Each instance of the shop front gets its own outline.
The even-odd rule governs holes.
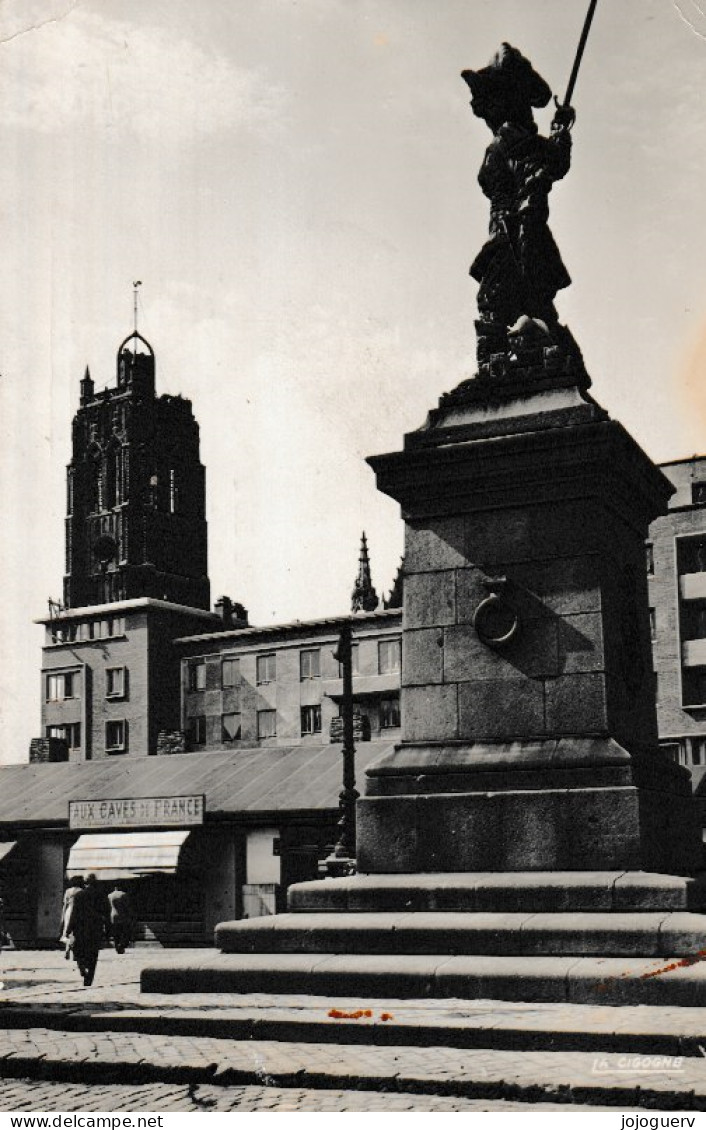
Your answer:
[[[136,924],[136,941],[156,941],[163,945],[200,944],[209,927],[207,898],[209,887],[204,866],[210,836],[203,831],[205,799],[202,795],[185,796],[76,799],[69,802],[69,829],[81,832],[70,849],[66,867],[67,879],[94,873],[101,889],[107,894],[117,884],[129,893]]]
[[[284,907],[288,885],[317,875],[317,863],[335,839],[341,766],[340,751],[330,745],[313,748],[300,746],[124,759],[119,762],[10,765],[0,767],[0,884],[9,932],[18,946],[57,946],[65,878],[93,874],[106,894],[118,883],[128,891],[137,924],[137,942],[163,946],[212,945],[214,926],[225,920],[274,912]],[[386,743],[366,743],[359,758],[358,774],[392,747]]]

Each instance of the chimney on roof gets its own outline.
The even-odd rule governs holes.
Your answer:
[[[249,626],[248,612],[243,605],[237,602],[233,602],[230,597],[223,595],[214,603],[214,611],[222,620],[224,629],[243,628]]]

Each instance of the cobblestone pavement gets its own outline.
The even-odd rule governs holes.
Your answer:
[[[28,1002],[52,1000],[56,1003],[64,1003],[109,1001],[116,1004],[139,1001],[139,977],[141,969],[150,964],[184,960],[185,950],[140,947],[131,949],[123,955],[117,955],[113,949],[104,948],[99,957],[94,984],[90,989],[85,989],[74,961],[65,961],[62,950],[1,950],[0,955],[0,1001],[19,1001]],[[215,954],[216,950],[197,950],[198,954]]]
[[[152,961],[183,961],[184,951],[137,950],[123,956],[104,950],[94,986],[85,990],[75,969],[58,951],[0,953],[0,1011],[11,1026],[0,1034],[0,1084],[7,1109],[27,1109],[25,1095],[31,1092],[33,1109],[72,1109],[71,1088],[80,1088],[98,1110],[111,1094],[109,1110],[160,1101],[159,1109],[204,1109],[204,1102],[232,1104],[208,1109],[289,1109],[293,1101],[303,1110],[474,1109],[512,1109],[509,1102],[524,1110],[560,1103],[559,1109],[578,1109],[578,1103],[651,1106],[657,1109],[706,1109],[706,1046],[704,1009],[617,1008],[569,1005],[532,1005],[493,1001],[387,1001],[389,1022],[384,1022],[381,1002],[373,1002],[372,1016],[360,1015],[360,1024],[377,1024],[385,1029],[386,1044],[355,1043],[328,1013],[331,1003],[320,998],[221,995],[162,996],[139,993],[139,970]],[[529,1038],[535,1032],[593,1032],[600,1040],[607,1031],[624,1035],[630,1048],[636,1033],[649,1039],[656,1030],[690,1038],[691,1054],[665,1063],[627,1062],[621,1053],[534,1047]],[[322,1026],[305,1041],[295,1037],[237,1039],[215,1029],[212,1022],[246,1014],[266,1019],[298,1016]],[[477,1027],[482,1037],[480,1047],[437,1046],[426,1034],[423,1046],[395,1042],[395,1031],[421,1023]],[[167,1015],[192,1018],[198,1031],[161,1033],[144,1026],[145,1018],[160,1021]],[[522,1051],[507,1044],[493,1047],[491,1036],[501,1026],[521,1028],[528,1038]],[[335,1001],[345,1009],[365,1010],[365,1001]],[[171,1102],[197,1102],[197,1106],[166,1106]],[[334,1101],[370,1105],[330,1106]],[[11,1077],[35,1080],[31,1084],[11,1081]],[[430,1108],[428,1102],[457,1104]]]
[[[164,1082],[229,1087],[261,1084],[275,1088],[300,1087],[391,1092],[543,1102],[630,1104],[650,1105],[666,1109],[706,1109],[706,1058],[694,1057],[647,1064],[643,1058],[627,1063],[622,1055],[579,1052],[526,1051],[432,1047],[354,1045],[338,1042],[316,1043],[222,1039],[193,1036],[165,1036],[126,1032],[70,1032],[32,1028],[0,1032],[0,1077],[15,1076],[71,1082],[159,1083]]]
[[[351,999],[326,1000],[304,995],[282,995],[277,1001],[265,994],[192,994],[184,995],[141,993],[139,985],[140,970],[151,964],[181,963],[184,959],[184,949],[136,948],[120,956],[105,948],[100,955],[94,986],[85,989],[74,964],[64,960],[62,951],[1,951],[0,956],[0,1008],[8,1006],[55,1010],[58,1015],[84,1013],[95,1017],[129,1012],[131,1021],[152,1016],[193,1017],[209,1020],[250,1018],[295,1019],[327,1024],[331,1028],[342,1028],[342,1021],[328,1016],[332,1003],[345,1012],[372,1012],[371,1016],[359,1015],[354,1026],[380,1025],[400,1028],[409,1025],[473,1026],[487,1031],[518,1027],[527,1032],[554,1031],[604,1034],[611,1033],[648,1037],[660,1033],[691,1038],[706,1046],[706,1009],[693,1007],[566,1005],[489,1000],[400,1000],[380,1002]],[[195,960],[217,951],[200,949],[193,951]]]
[[[554,1112],[607,1110],[612,1108],[523,1103],[411,1094],[390,1094],[367,1091],[315,1090],[300,1088],[287,1089],[251,1086],[220,1087],[209,1085],[191,1087],[166,1084],[128,1085],[94,1085],[42,1082],[19,1079],[0,1083],[0,1111],[55,1111],[70,1112],[84,1111],[121,1112],[218,1112],[239,1111],[306,1112],[420,1112],[541,1111]]]

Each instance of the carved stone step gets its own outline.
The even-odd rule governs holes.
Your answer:
[[[694,878],[637,871],[578,871],[574,872],[510,872],[391,874],[360,874],[340,879],[329,879],[299,883],[289,890],[289,911],[296,912],[386,911],[585,911],[706,910],[706,876]]]
[[[144,992],[173,993],[277,993],[281,1001],[299,993],[331,999],[339,997],[385,1002],[395,998],[420,999],[504,1000],[530,1002],[571,1002],[596,1005],[647,1004],[665,1006],[706,1006],[706,962],[682,963],[662,959],[587,957],[525,957],[416,955],[226,954],[201,956],[193,952],[177,963],[143,969],[140,986]]]
[[[216,946],[226,953],[290,954],[294,953],[407,955],[424,954],[521,956],[564,955],[636,956],[668,958],[677,955],[697,954],[706,944],[706,915],[683,912],[651,912],[498,913],[486,912],[373,912],[326,914],[284,914],[224,923],[215,928]]]

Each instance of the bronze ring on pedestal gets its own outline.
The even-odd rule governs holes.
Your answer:
[[[511,641],[519,629],[519,618],[507,602],[495,593],[491,593],[488,597],[481,601],[473,615],[473,625],[475,630],[482,642],[489,646],[496,647],[501,647]]]

